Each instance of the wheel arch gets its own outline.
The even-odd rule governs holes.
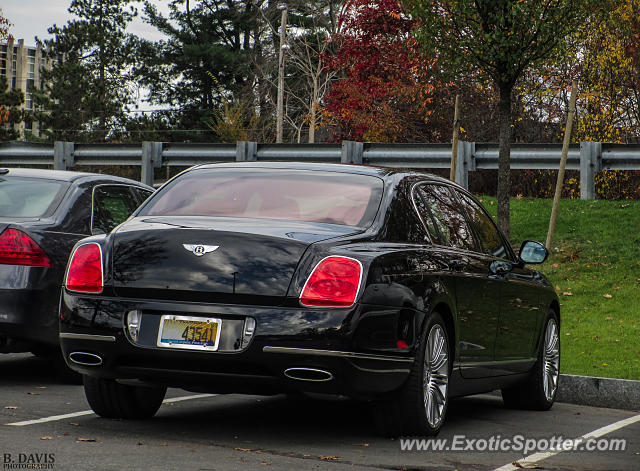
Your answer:
[[[447,330],[447,334],[449,339],[451,358],[455,360],[456,358],[457,350],[456,333],[454,317],[453,312],[449,305],[443,301],[439,301],[433,308],[432,312],[438,312],[442,317],[446,325]]]
[[[558,299],[554,299],[550,304],[549,309],[554,311],[557,317],[558,326],[559,328],[561,324],[560,311],[560,307]]]

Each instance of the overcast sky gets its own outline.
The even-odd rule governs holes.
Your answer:
[[[47,29],[54,24],[61,26],[67,23],[72,17],[67,10],[72,0],[1,0],[0,5],[3,15],[13,24],[8,31],[17,39],[24,39],[26,45],[35,46],[35,36],[44,39],[48,38]],[[157,40],[163,36],[153,27],[143,22],[139,15],[129,26],[128,31],[149,40]],[[163,12],[168,12],[167,1],[153,0]],[[137,8],[141,10],[141,2]]]

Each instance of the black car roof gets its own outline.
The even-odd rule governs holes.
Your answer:
[[[406,169],[402,169],[364,165],[350,164],[324,163],[294,162],[275,162],[251,161],[249,162],[230,162],[203,164],[196,167],[199,168],[262,168],[285,169],[326,171],[376,176],[382,178],[394,176],[394,177],[417,176],[430,180],[444,183],[453,184],[450,180],[428,173]]]
[[[136,184],[142,186],[148,186],[130,179],[104,174],[55,170],[0,167],[0,178],[13,176],[20,177],[38,178],[52,180],[71,182],[84,178],[89,179],[103,179],[121,183]]]

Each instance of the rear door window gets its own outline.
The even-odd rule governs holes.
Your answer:
[[[52,180],[31,178],[10,177],[0,178],[0,217],[16,217],[33,218],[50,216],[56,209],[69,183]]]
[[[138,205],[142,204],[147,198],[153,194],[153,192],[154,191],[143,188],[137,187],[131,187],[132,190],[136,196],[138,201]]]
[[[425,202],[425,199],[419,194],[420,190],[420,186],[416,186],[413,193],[413,197],[418,213],[426,228],[430,238],[433,243],[441,245],[442,243],[440,234],[437,225],[437,221],[433,217]]]
[[[118,225],[126,220],[138,206],[138,202],[130,187],[126,185],[99,185],[94,188],[93,195],[92,234],[108,233]]]
[[[466,220],[462,209],[449,188],[442,185],[433,185],[429,184],[418,187],[418,194],[422,199],[432,218],[433,227],[439,234],[440,243],[444,245],[472,251],[476,250],[476,245],[470,228]]]
[[[457,192],[459,198],[467,211],[469,218],[475,229],[481,245],[483,252],[494,257],[505,259],[508,258],[508,252],[503,240],[497,228],[491,219],[479,205],[468,196],[460,192]]]

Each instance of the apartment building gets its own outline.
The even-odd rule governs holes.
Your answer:
[[[34,108],[32,89],[41,87],[40,69],[43,63],[42,49],[39,45],[33,47],[29,46],[25,46],[23,39],[15,40],[11,38],[5,43],[0,45],[0,76],[6,77],[11,89],[19,89],[23,91],[25,98],[23,108],[30,111]],[[26,121],[17,125],[17,129],[23,137],[25,131],[30,131],[35,135],[39,137],[40,133],[38,122]]]

